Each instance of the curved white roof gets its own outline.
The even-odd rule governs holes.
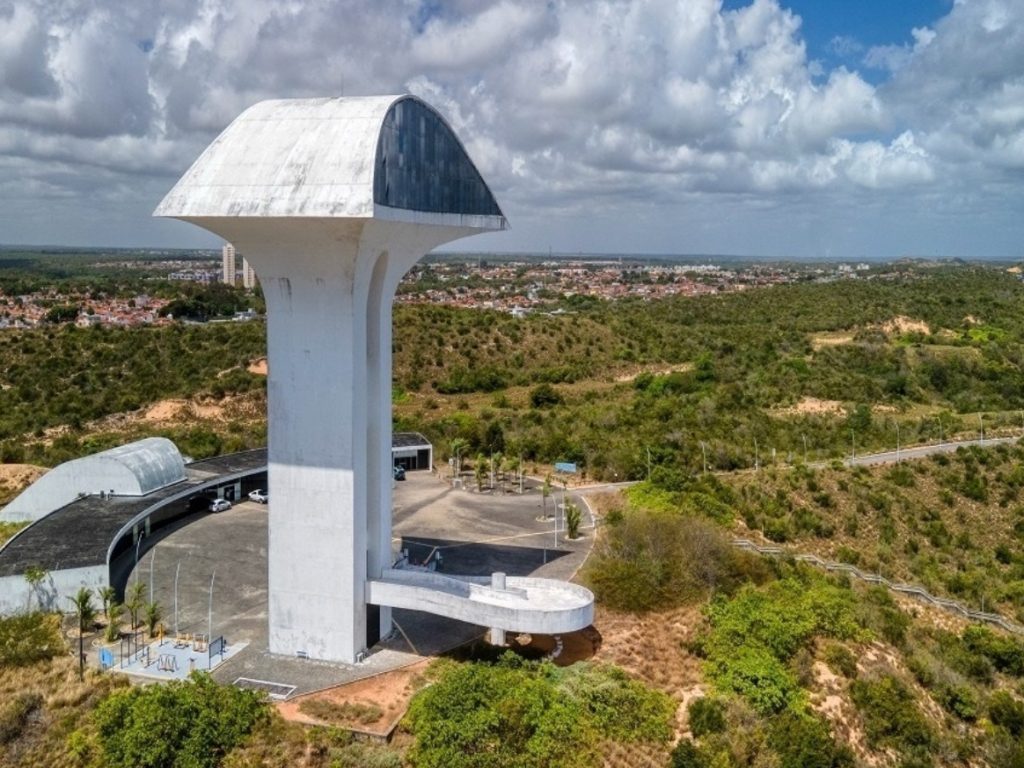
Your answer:
[[[186,479],[183,458],[174,443],[165,438],[154,437],[141,440],[82,458],[63,463],[43,476],[7,505],[0,514],[0,520],[23,522],[36,520],[64,506],[82,495],[94,495],[102,492],[122,496],[143,496],[159,489]]]
[[[364,218],[407,219],[429,224],[434,214],[440,223],[449,223],[452,213],[463,217],[461,225],[486,229],[503,229],[508,225],[491,193],[450,127],[432,108],[412,96],[361,97],[275,100],[261,102],[246,110],[214,140],[158,206],[153,215],[189,219],[233,217]]]

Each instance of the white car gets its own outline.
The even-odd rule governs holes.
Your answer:
[[[268,503],[268,492],[261,489],[257,489],[250,492],[248,495],[249,500],[253,502],[264,504]]]
[[[225,511],[231,508],[232,504],[229,500],[222,498],[211,500],[209,507],[210,512],[218,512]]]

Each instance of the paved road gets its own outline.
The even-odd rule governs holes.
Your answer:
[[[943,453],[952,453],[961,447],[974,446],[989,447],[994,445],[1016,443],[1021,437],[999,437],[994,438],[947,442],[938,444],[906,447],[899,450],[876,453],[844,459],[843,464],[847,466],[868,466],[892,463],[906,459],[915,459]],[[816,462],[811,466],[828,466],[829,462]]]

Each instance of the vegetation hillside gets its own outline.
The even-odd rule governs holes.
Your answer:
[[[1024,639],[965,622],[926,606],[899,602],[884,589],[833,577],[810,566],[741,553],[729,546],[726,524],[711,521],[699,498],[714,484],[705,480],[705,487],[671,499],[643,488],[607,515],[607,527],[583,574],[603,605],[597,624],[611,635],[608,657],[680,700],[679,739],[666,763],[676,768],[709,768],[713,766],[1020,766],[1024,758]],[[634,759],[633,765],[665,765],[655,759]]]
[[[724,477],[716,498],[731,508],[746,529],[762,533],[767,540],[787,544],[794,552],[807,551],[894,579],[917,583],[937,595],[956,598],[976,609],[999,611],[1024,624],[1024,449],[1019,445],[960,448],[954,453],[877,467],[832,467],[773,470]]]

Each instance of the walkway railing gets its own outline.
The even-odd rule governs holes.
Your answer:
[[[932,595],[921,586],[890,581],[878,574],[865,572],[850,564],[826,560],[814,554],[794,553],[778,546],[760,546],[749,539],[733,539],[733,545],[741,549],[769,556],[791,557],[798,562],[809,563],[833,572],[842,572],[868,583],[878,584],[890,590],[915,597],[948,611],[972,620],[990,623],[1015,634],[1024,635],[1024,627],[1009,620],[999,614],[974,610],[957,601]]]

